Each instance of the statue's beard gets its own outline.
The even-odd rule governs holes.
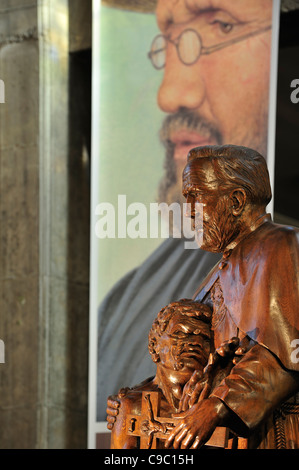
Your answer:
[[[223,252],[228,245],[236,238],[240,231],[239,224],[233,214],[228,208],[228,200],[225,198],[218,201],[215,211],[215,216],[207,223],[203,222],[203,238],[202,249],[203,249],[217,253]]]

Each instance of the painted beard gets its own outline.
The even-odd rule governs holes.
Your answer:
[[[171,139],[172,134],[178,131],[184,130],[197,133],[204,136],[216,145],[222,145],[222,137],[219,131],[212,125],[203,120],[197,113],[183,109],[172,115],[167,116],[163,123],[160,133],[160,138],[166,150],[164,165],[164,175],[159,185],[158,192],[158,203],[165,202],[170,205],[171,203],[176,202],[182,204],[185,200],[182,194],[182,187],[181,174],[178,175],[177,163],[175,160],[174,156],[176,145]],[[184,164],[187,164],[187,155]],[[195,145],[190,144],[190,149]]]

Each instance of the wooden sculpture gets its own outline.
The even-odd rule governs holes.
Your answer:
[[[233,338],[215,351],[211,352],[212,337],[211,324],[211,311],[209,307],[189,299],[183,299],[177,302],[173,302],[161,310],[153,324],[149,334],[149,349],[152,359],[157,364],[157,372],[155,377],[147,379],[141,384],[133,388],[125,388],[120,390],[117,397],[110,397],[108,401],[110,406],[118,405],[119,411],[116,422],[112,428],[112,448],[140,448],[145,449],[164,448],[165,440],[169,437],[170,431],[174,429],[180,418],[173,416],[181,410],[183,405],[180,400],[183,395],[183,390],[188,381],[188,400],[195,385],[200,383],[200,401],[208,396],[215,383],[219,383],[231,368],[236,359],[243,355],[244,351],[239,346],[239,339]],[[224,428],[218,428],[207,445],[218,447],[225,447],[228,442],[228,430]]]
[[[274,224],[265,210],[272,197],[267,166],[264,158],[254,150],[238,146],[226,145],[198,147],[189,151],[188,162],[183,173],[183,193],[189,205],[188,212],[194,223],[194,229],[203,250],[224,253],[222,258],[195,293],[193,300],[199,303],[201,312],[205,306],[211,309],[210,348],[210,366],[203,368],[202,360],[193,364],[194,372],[189,371],[184,388],[171,384],[172,371],[160,387],[155,379],[151,384],[162,391],[161,403],[171,403],[177,411],[173,420],[169,420],[160,428],[165,431],[164,447],[183,448],[199,448],[207,443],[219,427],[226,428],[234,438],[231,447],[243,445],[245,438],[247,448],[299,448],[299,360],[296,354],[299,338],[299,269],[299,231],[292,227]],[[117,428],[119,421],[124,423],[125,407],[117,397],[108,400],[108,420],[110,428]],[[151,397],[151,426],[155,425],[156,417]],[[218,360],[221,352],[230,351],[224,363]],[[203,205],[203,215],[200,221],[197,203]],[[186,324],[187,316],[179,322],[182,327]],[[241,351],[240,360],[235,360],[237,351]],[[159,416],[163,417],[163,405],[160,405]],[[166,418],[173,411],[167,407]],[[140,411],[142,399],[138,396]],[[139,414],[136,409],[129,415]]]

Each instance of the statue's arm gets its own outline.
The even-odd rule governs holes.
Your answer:
[[[127,397],[122,398],[118,398],[119,403],[117,420],[114,424],[111,433],[111,442],[110,449],[138,449],[138,444],[137,437],[126,434],[126,423],[127,415],[132,412],[132,401]],[[136,408],[136,402],[135,405]]]
[[[180,420],[175,428],[170,434],[166,442],[166,447],[183,448],[197,448],[206,443],[218,425],[228,427],[239,435],[245,437],[260,424],[273,410],[299,390],[299,373],[284,369],[276,358],[269,350],[257,344],[250,349],[240,361],[233,368],[228,376],[220,382],[209,397],[197,403],[180,415]]]
[[[107,421],[107,428],[112,430],[115,423],[116,423],[119,412],[119,408],[121,403],[121,399],[125,397],[129,394],[135,392],[141,392],[144,390],[148,389],[151,385],[153,381],[154,377],[149,377],[140,383],[132,387],[125,387],[120,389],[117,395],[110,395],[107,400],[107,407],[106,411],[107,415],[106,419]]]
[[[274,354],[264,347],[258,344],[249,350],[238,364],[234,366],[230,373],[212,392],[211,397],[215,397],[221,400],[231,412],[227,416],[227,425],[234,430],[234,422],[240,424],[240,420],[245,426],[244,428],[249,432],[255,428],[276,408],[299,390],[299,373],[288,370],[284,368]],[[234,416],[240,418],[234,420]],[[241,431],[236,428],[236,432]]]

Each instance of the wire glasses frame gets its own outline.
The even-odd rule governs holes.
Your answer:
[[[150,52],[148,54],[148,58],[151,60],[153,67],[159,70],[165,67],[166,57],[166,50],[167,42],[169,42],[175,46],[180,60],[183,64],[188,66],[196,63],[199,59],[201,55],[207,55],[244,40],[248,38],[262,33],[272,28],[271,24],[260,29],[221,43],[213,46],[207,47],[203,47],[201,37],[196,30],[189,28],[183,31],[176,39],[172,39],[168,36],[160,34],[153,39]]]

